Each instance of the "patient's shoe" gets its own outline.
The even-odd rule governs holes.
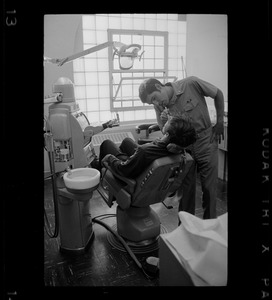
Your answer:
[[[152,276],[157,276],[159,273],[159,258],[151,256],[149,257],[148,257],[143,265],[144,268],[147,273]]]
[[[98,170],[99,171],[101,171],[101,167],[98,159],[96,157],[90,164],[92,168],[94,168]]]

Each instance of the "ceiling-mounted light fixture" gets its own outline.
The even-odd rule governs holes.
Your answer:
[[[139,58],[139,62],[144,52],[144,50],[139,56],[138,52],[141,50],[141,46],[139,44],[135,44],[127,45],[123,44],[120,48],[119,51],[113,44],[113,47],[115,50],[113,54],[113,60],[115,55],[118,55],[119,59],[119,65],[120,69],[124,70],[128,70],[129,69],[133,66],[134,60],[135,58]]]

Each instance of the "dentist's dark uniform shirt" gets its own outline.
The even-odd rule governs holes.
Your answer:
[[[214,98],[217,93],[217,87],[209,83],[194,76],[190,76],[190,77],[170,83],[165,84],[167,85],[171,85],[174,90],[173,96],[169,101],[169,105],[168,107],[170,115],[174,116],[181,113],[186,113],[191,117],[192,121],[197,133],[199,133],[207,128],[211,127],[211,122],[207,105],[205,97],[209,97]],[[162,128],[164,124],[161,120],[160,115],[163,109],[162,107],[156,106],[154,105],[159,126]]]

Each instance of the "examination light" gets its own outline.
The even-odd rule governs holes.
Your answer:
[[[135,58],[139,58],[139,62],[144,52],[144,50],[139,56],[138,52],[141,50],[141,46],[137,44],[126,45],[124,44],[120,47],[119,51],[114,45],[113,47],[115,50],[113,54],[113,58],[114,60],[114,56],[117,55],[119,56],[119,65],[120,69],[125,70],[132,68],[134,61]],[[130,50],[130,51],[127,50],[131,49]]]

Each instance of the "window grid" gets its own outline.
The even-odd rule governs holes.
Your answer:
[[[167,65],[168,33],[166,32],[123,30],[114,30],[108,29],[108,37],[109,41],[120,41],[129,44],[135,41],[135,40],[142,41],[140,53],[144,52],[140,62],[137,66],[138,57],[134,60],[134,64],[132,69],[128,71],[123,71],[119,69],[118,57],[115,57],[113,62],[109,61],[109,66],[110,70],[109,75],[112,89],[110,90],[111,104],[111,109],[112,111],[131,108],[143,109],[145,110],[150,108],[143,104],[139,101],[138,92],[138,88],[140,84],[145,78],[158,76],[161,77],[167,77],[168,70]],[[159,46],[156,45],[155,41],[159,41]],[[111,53],[111,49],[109,49],[109,54]],[[155,67],[159,65],[159,69]],[[119,73],[119,77],[115,75]],[[137,81],[133,80],[134,77]],[[158,60],[161,63],[157,63]]]
[[[177,14],[98,14],[94,15],[82,15],[83,50],[96,46],[108,40],[108,29],[119,29],[119,37],[124,44],[130,44],[129,36],[126,37],[120,33],[124,29],[128,30],[159,31],[164,31],[169,33],[168,46],[164,50],[163,38],[155,35],[155,42],[153,37],[145,37],[145,42],[142,35],[130,37],[132,43],[140,44],[144,48],[153,49],[154,56],[145,52],[141,61],[135,60],[133,70],[138,70],[135,73],[118,70],[112,74],[112,79],[105,75],[109,73],[109,58],[111,58],[113,52],[109,55],[109,49],[104,49],[86,56],[77,60],[73,61],[74,73],[75,94],[76,98],[79,102],[80,109],[85,113],[91,122],[103,122],[115,116],[114,111],[118,111],[120,120],[124,121],[131,117],[130,121],[141,119],[155,119],[153,107],[142,104],[138,96],[138,87],[142,80],[134,80],[131,91],[131,95],[129,98],[126,92],[122,90],[122,94],[124,94],[123,101],[115,101],[115,108],[113,105],[110,94],[111,81],[117,85],[112,87],[114,95],[121,77],[143,77],[143,69],[154,67],[156,69],[156,73],[152,72],[154,69],[144,70],[145,76],[152,77],[162,76],[166,62],[168,76],[184,77],[181,62],[181,55],[185,62],[186,50],[186,21],[182,21]],[[122,102],[126,105],[131,100],[132,107],[122,107]],[[165,51],[167,54],[167,59],[165,63]],[[94,105],[90,105],[92,101],[96,101]]]

